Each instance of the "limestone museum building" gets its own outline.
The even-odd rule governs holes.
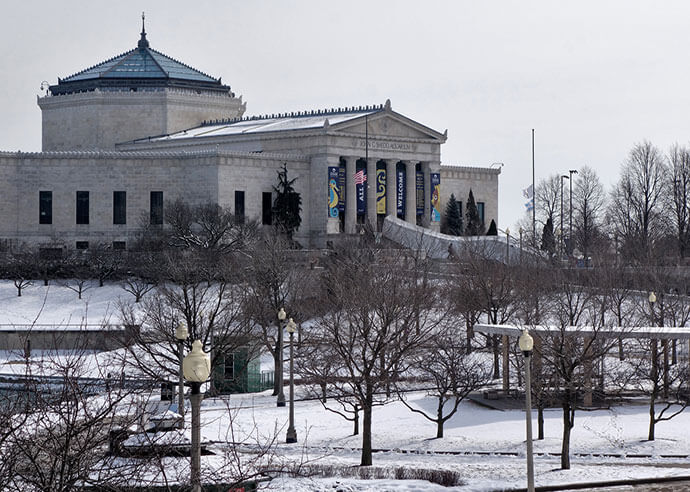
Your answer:
[[[379,231],[387,214],[431,230],[438,230],[446,201],[452,192],[463,203],[471,188],[485,224],[497,219],[498,169],[444,165],[441,161],[441,145],[447,140],[447,132],[440,132],[395,111],[389,100],[380,105],[348,107],[246,117],[246,103],[222,82],[151,48],[144,28],[135,48],[68,77],[60,78],[37,100],[42,114],[42,152],[0,152],[0,241],[13,246],[25,242],[52,248],[86,248],[99,242],[124,250],[146,221],[164,225],[165,204],[180,198],[191,203],[216,202],[231,209],[237,216],[269,226],[277,172],[285,165],[302,199],[302,224],[295,237],[305,246],[321,246],[331,237],[355,233],[366,223]]]

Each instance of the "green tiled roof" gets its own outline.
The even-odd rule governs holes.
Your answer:
[[[177,86],[218,91],[228,91],[229,87],[222,85],[221,80],[212,77],[151,48],[146,37],[146,32],[142,29],[141,38],[136,48],[65,78],[58,80],[58,84],[50,87],[52,94],[61,94],[92,90],[96,88],[132,89]]]

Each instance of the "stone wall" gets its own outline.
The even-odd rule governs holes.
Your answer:
[[[137,92],[96,90],[82,93],[39,97],[38,104],[42,112],[42,147],[43,151],[111,149],[118,143],[145,137],[172,133],[200,125],[205,120],[239,117],[244,113],[245,107],[240,98],[233,97],[230,93],[222,94],[169,88]]]
[[[489,227],[491,220],[495,220],[498,227],[502,227],[498,219],[498,177],[501,169],[492,169],[488,168],[441,165],[441,216],[445,216],[446,205],[452,192],[458,201],[462,203],[462,211],[463,221],[465,221],[466,205],[470,189],[473,193],[476,202],[483,202],[485,206],[485,227]]]
[[[297,177],[296,188],[304,197],[303,223],[300,234],[306,237],[310,226],[308,196],[309,168],[306,160],[300,156],[206,151],[202,152],[139,152],[135,153],[93,152],[0,153],[0,181],[2,188],[0,195],[0,240],[22,241],[72,249],[77,241],[89,241],[92,246],[95,242],[131,241],[140,230],[142,223],[150,219],[150,191],[163,191],[165,203],[181,198],[190,203],[217,202],[234,210],[235,189],[245,191],[245,217],[261,222],[262,192],[271,190],[277,183],[277,171],[287,162],[291,177]],[[113,191],[126,191],[127,220],[125,225],[113,224]],[[52,191],[52,224],[39,224],[39,191]],[[89,191],[89,224],[76,224],[76,191]]]

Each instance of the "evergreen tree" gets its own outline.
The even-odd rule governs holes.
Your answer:
[[[276,197],[273,204],[272,213],[274,226],[291,240],[294,232],[298,230],[301,224],[301,195],[295,191],[293,185],[297,178],[289,180],[286,164],[284,162],[283,169],[278,171],[278,186],[273,188],[276,193]]]
[[[475,201],[472,190],[470,189],[467,202],[466,212],[467,224],[465,230],[465,235],[472,236],[482,235],[484,233],[484,229]]]
[[[546,224],[544,225],[541,242],[541,250],[547,251],[552,255],[555,251],[555,246],[556,246],[553,228],[553,223],[551,218],[548,218]]]
[[[446,207],[444,222],[445,224],[443,233],[450,235],[458,236],[462,235],[463,226],[459,203],[457,201],[453,193],[451,194]]]
[[[492,218],[487,234],[487,236],[497,236],[497,227],[495,222]]]

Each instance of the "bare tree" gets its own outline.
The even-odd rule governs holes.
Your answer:
[[[664,234],[665,224],[663,208],[664,178],[666,166],[663,154],[649,142],[646,141],[633,147],[622,167],[621,176],[611,195],[608,216],[615,233],[623,242],[624,256],[639,261],[649,261],[655,241]]]
[[[436,411],[432,414],[407,402],[404,395],[408,385],[402,384],[398,385],[398,393],[403,403],[413,412],[421,414],[427,419],[436,424],[436,438],[443,438],[444,430],[444,424],[455,415],[461,402],[472,392],[477,390],[490,381],[491,373],[489,368],[478,354],[468,354],[466,348],[463,343],[458,343],[458,339],[449,328],[431,336],[429,343],[415,352],[412,363],[413,373],[424,386],[432,385],[426,394],[436,400]]]
[[[585,329],[579,328],[581,320],[587,317],[587,310],[591,307],[592,297],[592,289],[585,277],[569,278],[562,274],[553,284],[554,307],[553,318],[556,324],[549,332],[541,335],[535,353],[542,358],[555,378],[553,398],[561,405],[563,428],[561,458],[561,469],[570,469],[570,438],[574,423],[576,409],[582,407],[577,398],[578,393],[592,393],[591,369],[599,358],[604,356],[616,341],[599,335],[602,327],[600,318],[591,318],[587,321],[594,323]]]
[[[425,262],[406,260],[400,255],[366,248],[361,250],[338,249],[331,258],[324,277],[323,300],[327,312],[313,334],[338,366],[338,391],[355,399],[363,413],[361,466],[372,465],[372,408],[386,400],[385,390],[390,383],[396,381],[408,368],[410,355],[414,348],[424,344],[445,316],[433,287],[423,285]]]
[[[676,145],[672,146],[669,152],[668,159],[671,171],[668,175],[667,185],[672,192],[667,195],[668,207],[672,212],[674,231],[677,242],[679,257],[686,257],[690,243],[690,151],[687,147]]]
[[[561,180],[560,175],[554,174],[540,181],[537,185],[535,193],[537,210],[539,215],[538,220],[545,225],[549,218],[553,224],[557,224],[561,208],[561,196],[560,192],[561,188]]]
[[[595,171],[586,165],[580,169],[573,191],[573,220],[575,228],[574,235],[575,243],[586,259],[591,252],[593,244],[601,234],[600,227],[605,204],[604,200],[605,196],[603,187]]]

